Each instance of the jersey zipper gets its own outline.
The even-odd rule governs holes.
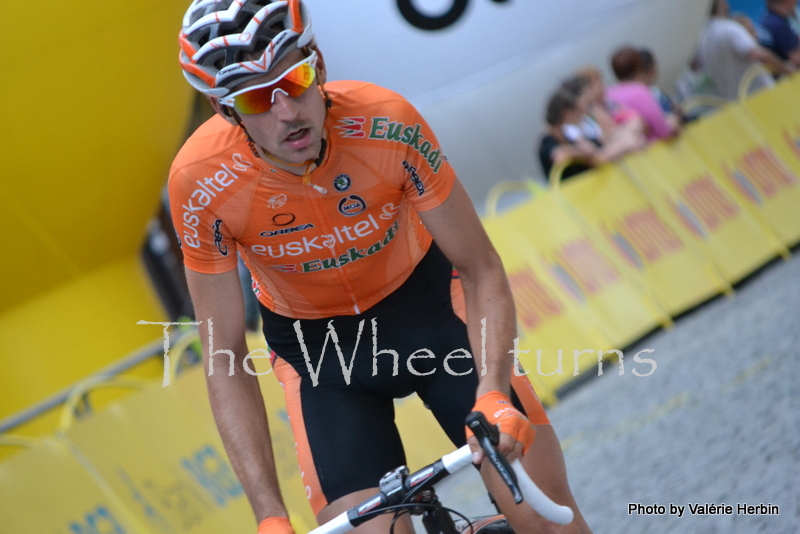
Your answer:
[[[324,210],[321,210],[319,204],[320,197],[314,195],[308,190],[306,190],[310,202],[326,234],[330,235],[334,235],[329,222],[327,218],[324,214]],[[346,275],[342,272],[341,267],[336,267],[336,274],[346,288],[347,293],[353,303],[353,310],[355,314],[360,315],[361,313],[356,296],[354,287]],[[310,173],[303,176],[303,183],[310,186],[323,195],[327,194],[327,189],[316,184],[311,183],[311,178]],[[338,256],[332,247],[328,249],[334,256],[334,261],[338,261]]]

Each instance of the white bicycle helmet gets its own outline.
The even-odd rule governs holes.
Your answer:
[[[217,98],[228,95],[233,87],[249,79],[266,73],[290,51],[314,45],[310,15],[301,0],[194,0],[184,16],[183,25],[179,38],[181,49],[179,60],[185,76],[192,86],[206,95]],[[260,52],[258,59],[245,60]]]

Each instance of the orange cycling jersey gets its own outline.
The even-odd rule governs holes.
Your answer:
[[[413,106],[394,92],[363,82],[332,82],[325,86],[332,100],[326,121],[327,148],[322,163],[312,172],[306,185],[301,177],[277,168],[253,154],[244,131],[215,115],[193,134],[176,157],[170,173],[169,190],[171,213],[188,269],[204,274],[224,273],[236,269],[238,251],[252,273],[254,291],[262,304],[276,313],[293,318],[308,319],[361,313],[401,286],[424,255],[432,240],[416,212],[434,209],[448,197],[456,177],[431,130]]]

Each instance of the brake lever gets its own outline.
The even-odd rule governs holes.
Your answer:
[[[499,443],[500,434],[498,429],[494,426],[489,424],[482,412],[474,411],[467,416],[466,424],[472,431],[488,458],[510,490],[517,504],[523,502],[523,497],[519,487],[516,475],[503,455],[498,451],[496,447]]]

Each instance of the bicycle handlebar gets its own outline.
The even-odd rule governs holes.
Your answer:
[[[381,512],[381,509],[391,505],[391,499],[404,491],[408,494],[433,484],[448,475],[456,472],[472,463],[472,452],[467,444],[455,451],[445,455],[439,460],[406,477],[408,471],[404,466],[386,475],[380,484],[384,490],[384,480],[389,480],[386,486],[392,488],[388,495],[382,491],[310,532],[310,534],[345,534],[368,519]],[[527,474],[519,460],[515,460],[510,466],[504,457],[496,450],[498,436],[496,428],[486,424],[481,413],[476,416],[470,413],[469,424],[479,441],[489,460],[496,467],[514,495],[517,503],[523,499],[542,516],[555,523],[563,525],[569,524],[573,518],[573,511],[567,506],[558,505],[543,493]]]
[[[562,525],[566,525],[572,522],[574,515],[573,510],[566,506],[557,504],[553,501],[530,479],[519,460],[515,460],[512,464],[512,468],[517,475],[519,486],[525,501],[536,511],[545,518],[555,523]]]
[[[557,524],[565,525],[572,522],[574,514],[571,508],[556,503],[549,498],[530,478],[519,460],[515,460],[511,465],[524,500],[543,517]],[[442,462],[453,467],[453,469],[447,468],[448,473],[453,473],[472,463],[472,453],[468,446],[464,446],[459,449],[442,457]]]

